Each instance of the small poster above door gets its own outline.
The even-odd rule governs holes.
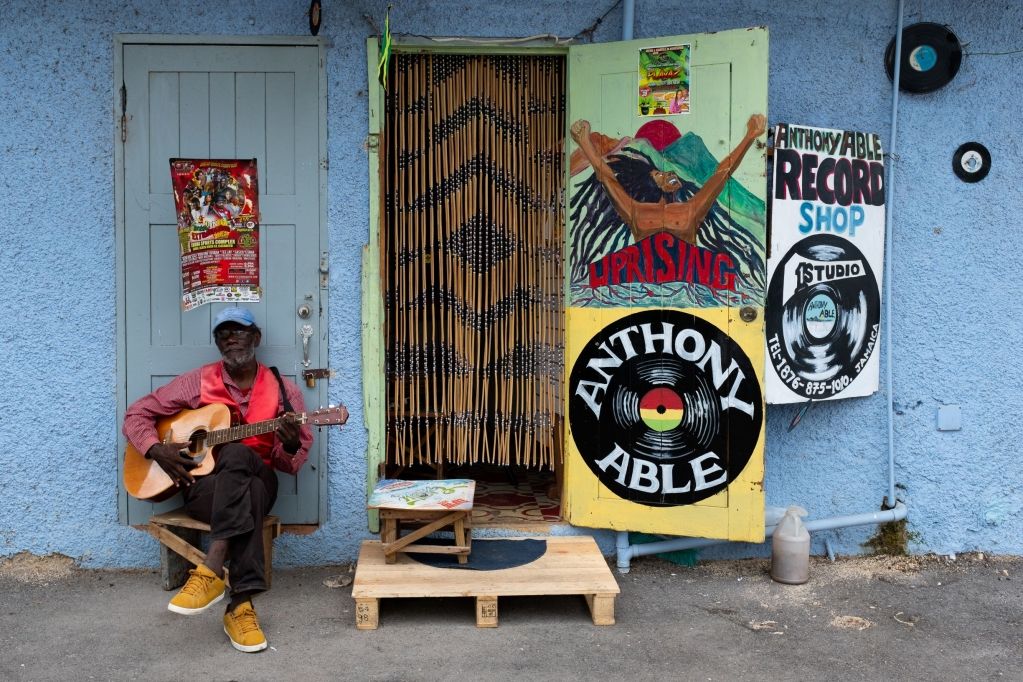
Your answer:
[[[690,44],[667,47],[644,48],[639,51],[639,97],[638,104],[640,117],[690,113]]]
[[[256,160],[171,159],[170,164],[175,202],[181,261],[182,291],[182,308],[187,311],[209,302],[256,302],[260,300],[259,266],[259,217]]]

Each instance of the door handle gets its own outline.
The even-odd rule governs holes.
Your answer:
[[[303,354],[303,366],[308,367],[311,363],[309,355],[310,349],[310,340],[313,334],[313,326],[306,324],[301,326],[300,333],[302,338]]]

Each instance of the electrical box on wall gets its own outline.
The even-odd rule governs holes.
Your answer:
[[[938,408],[937,417],[937,429],[940,431],[956,431],[962,429],[962,420],[961,407],[958,405],[943,405]]]

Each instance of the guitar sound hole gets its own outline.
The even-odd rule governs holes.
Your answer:
[[[205,448],[205,441],[208,434],[207,430],[197,430],[190,435],[189,440],[188,453],[192,456],[196,463],[201,462],[205,456],[203,452]]]

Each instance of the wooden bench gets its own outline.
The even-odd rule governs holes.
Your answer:
[[[367,504],[368,509],[377,509],[381,523],[381,540],[386,563],[395,563],[398,553],[439,553],[456,555],[459,563],[465,564],[471,551],[471,514],[476,481],[465,479],[449,479],[418,481],[383,479],[377,483]],[[421,544],[416,542],[448,526],[453,527],[454,545]],[[420,526],[407,535],[401,536],[403,522]]]
[[[201,534],[210,532],[210,525],[192,518],[183,507],[178,509],[151,517],[148,526],[148,531],[160,542],[161,560],[161,577],[163,589],[172,591],[185,583],[190,565],[197,566],[205,562],[206,554],[199,549],[201,545]],[[281,520],[276,516],[268,515],[264,520],[262,529],[263,535],[265,578],[268,590],[271,585],[272,570],[273,540],[281,534]]]

